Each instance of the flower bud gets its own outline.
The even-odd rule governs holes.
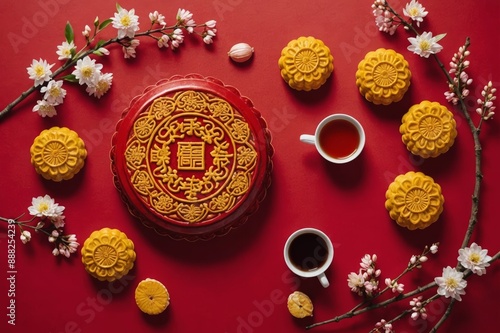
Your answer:
[[[252,56],[254,52],[254,48],[249,45],[250,44],[244,43],[239,43],[232,46],[228,53],[228,55],[233,61],[241,63],[246,61],[250,59]]]

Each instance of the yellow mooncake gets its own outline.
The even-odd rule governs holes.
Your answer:
[[[441,188],[439,184],[435,183],[432,177],[426,175],[421,172],[415,172],[411,171],[405,174],[397,176],[394,181],[390,184],[386,192],[386,197],[385,206],[389,213],[391,218],[399,225],[407,228],[411,230],[419,229],[423,229],[436,222],[443,210],[444,198],[441,192]]]
[[[361,94],[368,101],[378,105],[380,104],[385,105],[400,101],[410,86],[411,74],[408,63],[402,55],[390,49],[379,48],[379,49],[367,53],[364,59],[358,64],[358,68],[356,74],[356,84]]]
[[[329,48],[320,40],[313,37],[306,37],[302,36],[289,42],[287,46],[283,48],[278,62],[282,78],[286,81],[289,86],[294,89],[308,91],[320,88],[330,76],[334,69],[333,58]]]

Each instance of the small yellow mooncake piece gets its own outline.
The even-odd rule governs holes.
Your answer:
[[[290,313],[293,316],[297,318],[302,318],[310,316],[313,316],[313,305],[311,299],[305,294],[299,291],[296,291],[289,295],[287,302],[287,306]]]
[[[436,222],[443,210],[444,198],[441,192],[441,187],[431,177],[419,172],[411,171],[405,174],[397,176],[394,181],[390,184],[386,192],[386,197],[385,206],[391,217],[397,224],[410,230],[423,229]]]
[[[136,288],[135,293],[135,297],[136,303],[140,310],[145,313],[151,315],[156,315],[161,313],[169,306],[170,302],[170,297],[168,292],[165,286],[160,282],[154,279],[148,278],[141,281]]]

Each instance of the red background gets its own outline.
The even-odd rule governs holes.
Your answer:
[[[65,84],[68,94],[56,117],[44,119],[30,112],[39,96],[32,94],[0,122],[0,216],[12,218],[26,212],[32,197],[48,194],[66,208],[67,233],[76,233],[81,244],[93,231],[106,227],[119,228],[134,241],[138,260],[125,280],[111,284],[98,282],[85,272],[79,254],[69,259],[51,256],[51,246],[41,235],[34,235],[30,245],[23,245],[16,234],[16,326],[7,325],[7,226],[0,224],[0,332],[96,332],[119,331],[222,332],[304,332],[304,325],[346,312],[360,300],[347,288],[347,273],[358,270],[360,258],[366,253],[377,253],[383,278],[396,276],[425,245],[440,241],[440,250],[422,269],[403,278],[407,291],[432,281],[446,265],[454,266],[469,218],[474,178],[473,144],[469,129],[461,116],[456,117],[459,135],[451,150],[438,158],[425,160],[409,156],[398,131],[401,117],[412,105],[428,99],[447,105],[443,93],[448,86],[434,60],[421,58],[406,50],[408,35],[401,28],[393,37],[376,31],[369,1],[250,1],[238,0],[137,2],[124,0],[119,3],[126,9],[135,8],[144,31],[150,11],[159,10],[171,24],[179,6],[193,11],[196,22],[217,19],[218,35],[213,45],[207,47],[198,39],[188,37],[178,51],[158,50],[154,41],[142,38],[136,59],[126,61],[118,47],[111,47],[111,55],[98,60],[114,77],[112,90],[100,100],[89,97],[81,86]],[[191,243],[162,238],[132,219],[112,183],[109,155],[111,137],[122,110],[147,86],[173,75],[191,73],[216,77],[251,99],[270,125],[275,149],[273,183],[259,211],[242,227],[212,241]],[[65,23],[69,19],[75,30],[77,47],[84,45],[80,31],[98,15],[102,20],[113,15],[115,3],[99,1],[43,0],[39,1],[3,1],[0,5],[2,79],[0,83],[2,108],[33,84],[25,73],[33,58],[58,63],[55,47],[63,41]],[[449,34],[440,42],[445,48],[439,55],[446,65],[467,36],[472,37],[469,75],[475,78],[468,103],[472,107],[488,79],[499,85],[497,20],[500,13],[499,1],[485,0],[464,5],[450,1],[424,1],[428,13],[422,30]],[[385,190],[397,175],[413,170],[424,171],[442,186],[446,207],[439,221],[423,231],[409,231],[395,225],[384,208]],[[413,74],[412,85],[402,101],[389,106],[376,106],[363,100],[357,90],[354,77],[357,65],[367,52],[381,47],[392,48],[405,56]],[[89,154],[84,168],[73,180],[57,183],[42,179],[31,167],[29,149],[35,137],[45,128],[64,125],[76,131],[85,140]],[[294,92],[281,79],[277,63],[282,48],[292,39],[310,35],[323,40],[335,57],[333,75],[319,91]],[[329,165],[310,146],[298,142],[299,134],[311,133],[322,118],[338,111],[356,116],[365,127],[367,142],[361,157],[347,165]],[[289,234],[301,227],[317,227],[329,234],[335,246],[335,259],[326,273],[332,285],[324,290],[316,279],[299,279],[289,272],[282,258],[282,248]],[[471,276],[465,294],[441,330],[447,332],[492,332],[499,314],[499,271],[497,263],[483,277]],[[472,238],[492,254],[498,252],[497,197],[500,137],[498,119],[487,122],[482,130],[484,179],[478,226]],[[143,315],[134,304],[134,291],[137,283],[148,276],[163,281],[171,295],[171,306],[156,318]],[[388,319],[409,305],[406,299],[394,311],[385,309],[312,330],[316,332],[368,332],[380,318]],[[314,319],[297,320],[289,315],[284,301],[293,290],[301,290],[311,297],[315,306]],[[428,322],[414,322],[407,317],[395,323],[398,332],[427,332],[442,315],[447,302],[438,301],[428,307]],[[225,53],[237,42],[247,42],[256,48],[253,60],[241,66],[231,62]],[[116,35],[111,26],[104,34],[108,39]],[[403,1],[393,1],[401,13]]]

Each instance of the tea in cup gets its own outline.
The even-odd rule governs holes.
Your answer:
[[[352,116],[345,114],[332,114],[321,121],[317,127],[314,135],[304,134],[300,135],[300,141],[315,145],[317,150],[323,158],[333,163],[341,164],[349,162],[355,159],[363,150],[365,143],[365,134],[362,125]]]
[[[334,254],[334,249],[331,241],[325,233],[315,228],[304,228],[296,231],[290,235],[285,244],[284,249],[284,258],[287,265],[292,272],[301,277],[317,277],[324,288],[329,287],[329,282],[326,277],[325,272],[332,262]]]

